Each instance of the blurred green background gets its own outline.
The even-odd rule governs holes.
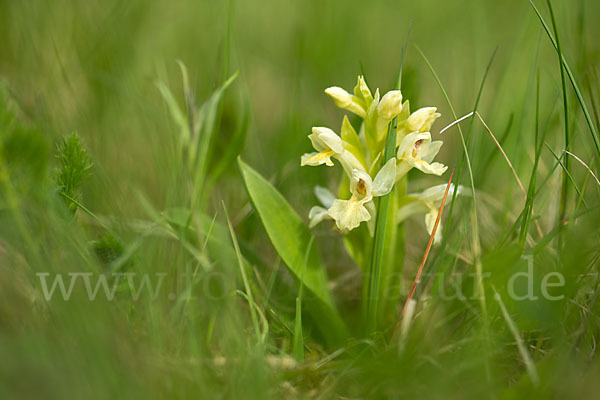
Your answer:
[[[496,48],[497,52],[482,99],[481,113],[497,136],[502,136],[513,117],[508,152],[516,166],[528,155],[522,149],[532,137],[531,109],[524,110],[526,104],[535,102],[533,77],[536,57],[544,83],[541,110],[548,110],[560,85],[556,57],[528,1],[425,1],[413,2],[383,1],[358,2],[226,1],[171,1],[1,2],[0,72],[19,104],[33,120],[42,122],[51,142],[66,132],[77,131],[85,140],[99,168],[87,198],[90,207],[99,211],[135,213],[135,205],[125,200],[133,187],[141,187],[160,203],[171,178],[164,172],[170,164],[165,149],[174,133],[163,101],[152,82],[164,78],[175,91],[181,86],[177,58],[187,65],[199,102],[206,98],[223,76],[225,58],[229,57],[229,74],[239,69],[241,74],[227,100],[225,126],[234,124],[244,110],[238,98],[248,98],[251,118],[243,157],[267,176],[284,176],[282,190],[295,206],[306,208],[311,186],[296,181],[317,179],[323,172],[296,168],[300,154],[311,149],[306,136],[313,124],[340,128],[341,114],[322,91],[333,84],[351,89],[359,73],[364,72],[371,86],[389,90],[395,81],[402,45],[412,22],[411,41],[420,47],[433,64],[459,115],[471,111],[485,68]],[[591,16],[598,16],[600,5],[593,1],[557,1],[555,7],[568,61],[581,72],[598,60],[597,29]],[[436,105],[443,117],[436,125],[439,129],[453,120],[438,87],[419,54],[410,46],[406,57],[403,93],[413,107]],[[456,132],[447,134],[441,160],[450,165],[459,144]],[[481,130],[476,136],[486,156],[495,148]],[[494,170],[478,171],[478,186],[496,185],[497,179],[484,179]],[[235,178],[222,181],[239,198],[242,189]],[[231,31],[230,55],[226,55],[228,26]],[[225,144],[232,131],[225,129],[220,134]],[[485,162],[485,157],[474,157],[475,167]],[[110,188],[111,196],[100,195]]]
[[[312,192],[315,183],[335,189],[340,171],[300,167],[300,155],[311,150],[307,136],[312,126],[328,126],[339,132],[342,114],[322,91],[331,85],[352,89],[359,74],[364,74],[371,88],[389,91],[395,83],[402,45],[411,26],[401,90],[412,107],[437,106],[442,116],[433,128],[432,136],[454,119],[443,95],[415,45],[427,56],[441,80],[459,117],[471,112],[485,71],[495,53],[478,110],[503,146],[524,183],[528,181],[533,163],[536,78],[540,79],[540,120],[550,147],[563,149],[559,61],[528,0],[318,1],[162,1],[67,0],[29,1],[0,0],[0,77],[17,112],[22,140],[5,140],[5,161],[13,163],[12,176],[19,204],[31,215],[24,220],[40,249],[37,257],[18,231],[18,221],[6,216],[10,207],[9,195],[3,196],[0,247],[0,365],[1,387],[9,397],[182,397],[220,392],[223,398],[287,396],[286,377],[270,374],[260,356],[246,350],[242,330],[248,312],[234,301],[205,304],[194,322],[172,323],[169,302],[139,306],[98,304],[65,302],[57,315],[32,308],[29,302],[36,294],[34,272],[47,265],[54,271],[74,271],[83,263],[94,269],[85,241],[98,239],[97,226],[72,227],[38,193],[46,191],[55,165],[55,146],[61,136],[77,131],[95,164],[90,180],[82,186],[83,204],[96,214],[111,219],[127,244],[137,241],[137,231],[125,228],[130,221],[149,217],[139,192],[156,211],[186,204],[186,192],[178,186],[181,171],[177,170],[176,129],[155,82],[165,82],[182,105],[181,75],[176,59],[186,64],[197,104],[201,104],[229,76],[239,69],[239,75],[226,94],[210,162],[216,166],[238,131],[248,123],[241,157],[273,183],[304,219],[316,200]],[[475,121],[470,147],[476,188],[482,193],[481,238],[484,252],[494,248],[521,209],[521,195],[508,167],[485,130]],[[590,92],[598,96],[597,67],[600,55],[600,2],[593,0],[553,1],[563,51],[588,100]],[[277,258],[250,206],[235,162],[230,163],[216,182],[205,209],[210,216],[222,212],[221,201],[226,202],[239,235],[272,266]],[[188,265],[178,248],[151,238],[140,247],[138,264],[152,271],[178,270]],[[319,227],[324,258],[334,278],[353,268],[340,240]],[[554,174],[538,200],[541,225],[546,233],[556,225],[560,174]],[[226,372],[212,372],[213,347],[204,329],[217,319],[218,353],[240,359],[236,367]],[[452,168],[460,164],[462,149],[457,131],[453,128],[443,135],[444,144],[438,160]],[[592,144],[580,115],[570,121],[575,135],[571,150],[585,160],[593,159]],[[415,229],[407,242],[408,262],[416,263],[428,238],[422,227],[413,221]],[[597,211],[572,239],[572,247],[597,244]],[[302,384],[326,398],[334,397],[326,381],[302,371]],[[449,378],[440,385],[438,396],[462,397]],[[412,191],[446,179],[419,176],[408,188]],[[543,153],[539,174],[547,175],[554,163],[551,153]],[[374,366],[365,361],[365,368],[381,373],[398,361],[392,358]],[[490,255],[496,266],[513,259],[501,252]],[[576,165],[575,179],[580,183],[587,172]],[[586,190],[597,205],[597,193],[590,183]],[[538,7],[549,22],[546,4],[538,0]],[[483,388],[470,381],[474,388],[468,394],[478,396]],[[429,365],[428,376],[442,373]],[[418,384],[404,394],[420,393]],[[377,387],[375,383],[364,377],[366,387]],[[570,97],[570,109],[576,110],[576,101]],[[569,384],[580,390],[575,377]]]

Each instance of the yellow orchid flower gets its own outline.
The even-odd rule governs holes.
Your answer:
[[[432,141],[430,132],[419,133],[421,132],[415,132],[409,134],[404,137],[398,149],[397,157],[400,162],[397,171],[397,179],[399,179],[407,173],[410,169],[414,167],[428,174],[441,175],[449,168],[438,162],[432,162],[439,151],[443,143],[442,141]]]
[[[335,199],[328,211],[329,216],[334,219],[338,228],[343,232],[349,231],[359,226],[361,222],[370,220],[375,211],[372,202],[373,197],[386,195],[390,192],[395,182],[396,170],[396,161],[394,157],[384,165],[373,180],[369,174],[364,171],[356,169],[353,170],[350,181],[350,192],[353,194],[349,200]]]
[[[316,166],[324,164],[328,166],[333,166],[334,164],[330,157],[338,159],[348,174],[354,168],[365,169],[364,165],[349,151],[344,148],[348,146],[335,132],[328,128],[322,127],[312,127],[312,133],[308,136],[314,148],[318,152],[308,153],[304,154],[301,158],[301,166],[309,165],[310,166]]]
[[[400,223],[412,215],[425,213],[425,225],[429,236],[433,230],[446,188],[446,184],[441,184],[429,188],[418,194],[411,194],[407,195],[409,202],[401,207],[398,211],[397,216],[397,222]],[[434,238],[434,243],[436,244],[442,239],[442,223],[440,222]],[[462,194],[465,188],[459,185],[457,189],[457,194]],[[454,184],[450,184],[449,195],[454,192]]]

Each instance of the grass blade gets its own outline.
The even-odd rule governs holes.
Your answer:
[[[556,42],[556,49],[558,57],[561,80],[561,84],[563,101],[564,127],[565,137],[565,150],[568,151],[570,142],[569,131],[569,121],[568,104],[565,79],[563,58],[556,22],[552,6],[550,0],[547,0],[548,7],[549,9]],[[569,161],[568,157],[565,157],[564,164],[564,169],[562,177],[562,183],[559,213],[559,223],[564,219],[568,198],[568,193],[567,176],[569,173]]]
[[[600,140],[592,120],[589,112],[577,83],[570,68],[563,55],[559,51],[559,55],[561,58],[561,62],[574,89],[577,98],[584,114],[585,119],[590,131],[597,152],[600,156]],[[529,0],[532,6],[544,28],[555,49],[558,51],[558,46],[557,42],[552,35],[548,26],[535,5],[532,0]]]
[[[244,260],[243,260],[237,239],[236,235],[227,212],[227,209],[224,202],[222,203],[234,248],[243,282],[246,296],[248,301],[253,325],[258,342],[261,342],[261,338],[259,325],[258,320],[254,306],[255,304],[250,286],[246,272]]]
[[[532,382],[535,386],[539,385],[539,376],[536,368],[531,356],[527,350],[516,325],[510,316],[503,302],[499,293],[494,290],[495,292],[494,298],[498,303],[501,309],[502,314],[515,340],[520,354],[522,358]]]
[[[563,162],[561,160],[562,157],[559,157],[546,142],[545,145],[552,154],[565,173],[565,174],[568,179],[573,185],[577,193],[580,197],[582,197],[582,193],[581,191],[574,180],[574,179],[567,169]],[[563,219],[561,219],[560,221],[559,219],[559,224],[562,224]],[[583,200],[585,206],[588,207],[587,203]]]
[[[301,362],[304,358],[304,344],[302,322],[302,301],[304,285],[303,286],[304,273],[308,259],[314,240],[314,235],[310,240],[305,254],[303,266],[301,274],[299,293],[296,299],[296,312],[294,328],[293,343],[293,348],[292,353],[295,359]]]

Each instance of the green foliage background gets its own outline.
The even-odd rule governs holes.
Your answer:
[[[316,183],[334,189],[339,169],[299,168],[301,154],[311,149],[306,136],[312,126],[328,126],[339,132],[343,115],[322,92],[331,85],[352,89],[358,74],[364,73],[371,87],[385,91],[394,87],[401,51],[408,29],[412,26],[401,88],[412,107],[437,106],[442,115],[431,135],[453,120],[444,96],[414,44],[426,54],[445,88],[459,117],[471,112],[488,63],[496,53],[477,109],[503,146],[527,190],[535,158],[535,127],[560,157],[564,148],[564,118],[558,57],[528,0],[402,1],[74,1],[0,1],[0,369],[0,392],[4,398],[189,398],[272,398],[521,397],[596,398],[600,368],[595,352],[598,329],[599,189],[587,170],[571,158],[567,213],[572,218],[559,241],[557,233],[562,170],[546,146],[541,147],[533,216],[545,233],[541,238],[532,223],[525,247],[519,246],[518,221],[525,199],[493,141],[477,120],[473,121],[469,150],[478,197],[479,242],[483,270],[492,273],[486,284],[489,325],[483,324],[478,302],[437,301],[436,294],[412,327],[402,352],[379,336],[326,348],[313,319],[304,325],[305,363],[291,360],[297,290],[292,276],[285,272],[249,199],[235,159],[238,154],[278,189],[303,219],[316,201],[312,191]],[[600,3],[593,0],[553,1],[563,53],[581,88],[598,130]],[[208,171],[198,202],[190,201],[196,179],[179,146],[179,128],[155,83],[163,82],[186,111],[178,59],[186,66],[195,105],[199,108],[236,70],[240,73],[223,96],[207,159]],[[107,272],[167,273],[160,298],[131,301],[125,282],[118,288],[116,300],[88,300],[82,287],[76,287],[71,301],[44,300],[36,273]],[[360,274],[337,235],[324,225],[316,230],[316,240],[338,308],[354,333],[360,330]],[[430,253],[430,265],[469,276],[477,257],[472,242],[470,199],[460,198],[449,226],[447,247]],[[545,272],[560,271],[566,278],[563,301],[513,302],[507,297],[506,283],[512,273],[527,269],[522,254],[533,254],[537,288]],[[55,179],[62,162],[56,146],[76,131],[94,166],[72,196],[85,210],[62,198]],[[258,347],[254,341],[248,302],[234,288],[244,290],[221,204],[226,205],[239,240],[258,306],[270,326],[266,341]],[[598,156],[572,90],[567,81],[571,149],[599,175]],[[403,285],[411,284],[427,240],[420,218],[408,222]],[[497,288],[517,326],[542,380],[537,388],[530,382],[518,349],[492,294]],[[438,159],[451,168],[461,165],[462,148],[455,128],[443,134],[444,145]],[[411,192],[446,179],[414,175],[408,186]],[[179,277],[199,271],[191,286]],[[543,16],[550,23],[547,4],[537,1]],[[215,270],[225,277],[221,284],[209,279]],[[536,83],[539,78],[539,114],[536,118]],[[472,293],[472,280],[461,289]],[[469,186],[466,170],[460,183]]]

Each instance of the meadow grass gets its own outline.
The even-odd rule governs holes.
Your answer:
[[[1,398],[475,398],[598,398],[600,363],[595,355],[599,330],[600,182],[598,45],[600,5],[595,1],[439,1],[249,2],[89,1],[17,2],[0,0],[0,389]],[[374,237],[364,228],[344,237],[327,221],[310,230],[307,223],[316,184],[337,191],[341,167],[300,168],[300,156],[311,149],[306,137],[312,126],[338,127],[343,114],[322,91],[333,85],[351,88],[360,73],[374,90],[401,89],[412,109],[435,105],[442,116],[432,129],[432,136],[445,142],[438,158],[450,168],[441,178],[412,171],[379,201]],[[404,195],[447,182],[454,170],[441,219],[442,241],[433,246],[420,217],[394,223]],[[382,165],[394,155],[393,137],[388,134]],[[45,295],[58,275],[64,280],[49,298]],[[348,114],[348,121],[358,130],[360,119]],[[348,181],[341,183],[340,195],[347,194]],[[393,120],[387,132],[398,129]]]

